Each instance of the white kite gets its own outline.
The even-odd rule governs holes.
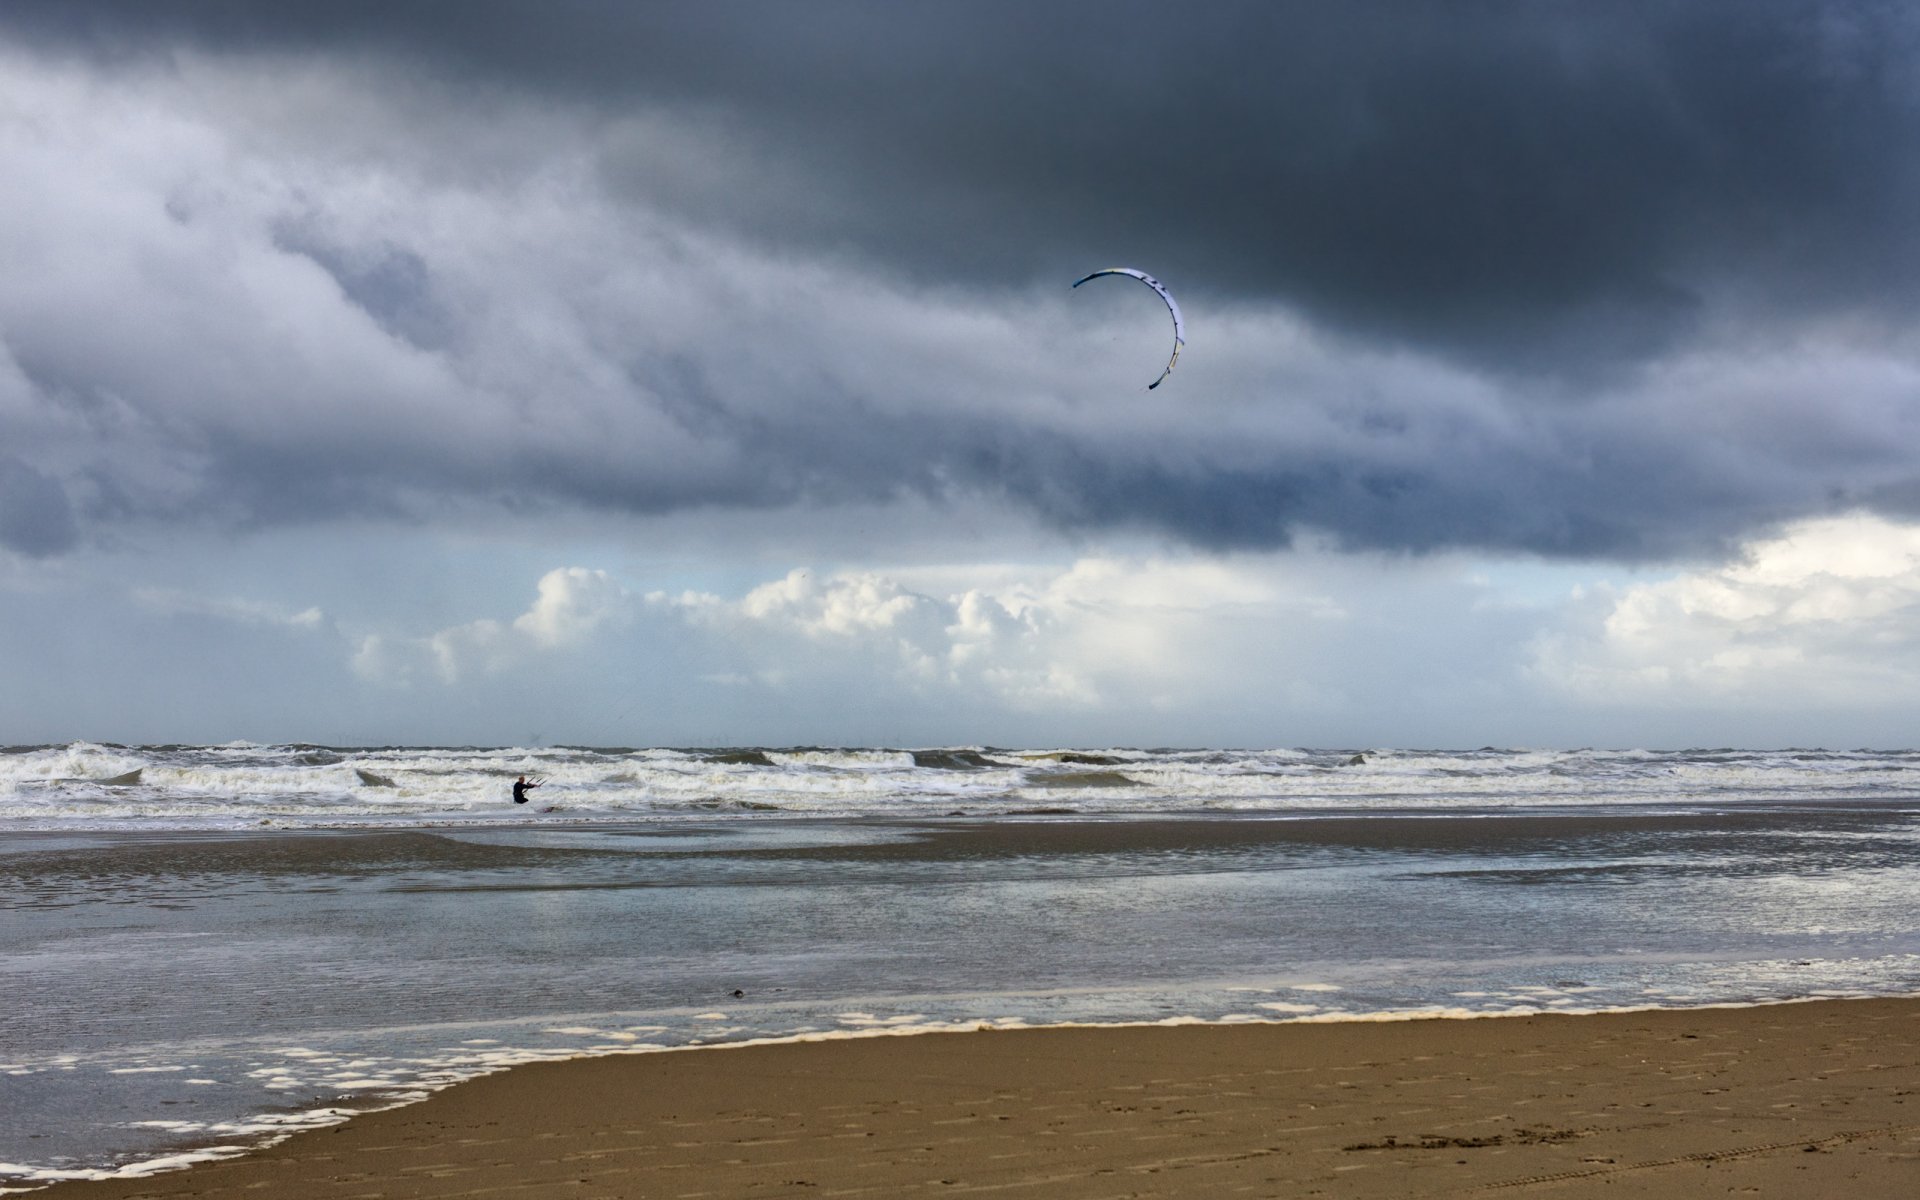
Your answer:
[[[1172,354],[1161,374],[1154,382],[1148,385],[1150,390],[1159,386],[1173,370],[1185,341],[1183,319],[1177,303],[1168,291],[1158,280],[1139,270],[1130,268],[1115,267],[1098,270],[1075,282],[1075,288],[1095,278],[1107,275],[1121,275],[1133,277],[1154,290],[1166,304],[1173,319],[1175,340]]]

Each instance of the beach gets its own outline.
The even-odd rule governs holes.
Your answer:
[[[1843,1000],[1681,1011],[1410,1021],[1017,1030],[889,1036],[639,1054],[525,1066],[458,1085],[419,1103],[296,1135],[264,1152],[144,1178],[58,1184],[38,1194],[48,1200],[134,1200],[145,1197],[684,1197],[985,1195],[1019,1197],[1323,1196],[1360,1198],[1475,1194],[1554,1197],[1911,1196],[1920,1184],[1920,1000]]]
[[[982,1127],[895,1125],[874,1147],[955,1146],[953,1162],[893,1181],[1016,1179],[1022,1153],[1067,1163],[1080,1141],[1199,1156],[1364,1181],[1402,1158],[1507,1179],[1761,1147],[1801,1136],[1780,1114],[1818,1110],[1826,1094],[1786,1095],[1823,1069],[1753,1042],[1771,1021],[1920,995],[1920,810],[1909,790],[1914,755],[1900,754],[1391,753],[1213,752],[378,750],[229,746],[132,749],[73,747],[15,753],[0,888],[0,1188],[136,1179],[299,1135],[298,1146],[429,1119],[495,1092],[514,1117],[496,1131],[554,1138],[621,1112],[600,1143],[682,1111],[629,1109],[655,1095],[722,1114],[758,1105],[802,1061],[803,1093],[898,1116],[964,1122],[953,1109],[1000,1093],[1026,1097]],[[1661,1101],[1637,1064],[1713,1041],[1784,1076]],[[1712,1028],[1611,1062],[1568,1051],[1650,1008]],[[1493,1091],[1508,1066],[1568,1063],[1580,1100]],[[1644,1102],[1692,1114],[1722,1141],[1683,1145],[1679,1125],[1616,1120]],[[1073,1093],[1141,1128],[1061,1137]],[[1841,1156],[1889,1148],[1893,1117],[1846,1114],[1817,1137],[1874,1134]],[[1149,1158],[1104,1159],[1090,1150],[1073,1170],[1119,1172],[1133,1191],[1160,1185]],[[562,811],[527,813],[504,789],[521,772],[546,777]],[[1481,1040],[1566,1023],[1555,1051],[1474,1050]],[[562,1098],[607,1093],[580,1115],[527,1089],[552,1072]],[[1136,1104],[1164,1077],[1208,1104]],[[503,1150],[503,1179],[544,1161],[533,1145]],[[950,1137],[1013,1134],[1018,1145],[970,1149]],[[1320,1054],[1337,1078],[1287,1074]],[[1229,1087],[1213,1078],[1247,1063],[1262,1074]],[[1069,1074],[1105,1061],[1123,1073],[1106,1081]],[[1466,1052],[1447,1072],[1416,1062]],[[1853,1036],[1810,1031],[1809,1046]]]

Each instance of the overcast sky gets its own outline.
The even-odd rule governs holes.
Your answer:
[[[1460,746],[1915,745],[1920,686],[1920,14],[1886,3],[1213,3],[1176,14],[1159,3],[126,3],[8,0],[0,18],[0,741]],[[1151,271],[1181,300],[1189,340],[1174,374],[1149,393],[1172,344],[1165,307],[1131,280],[1072,281],[1115,264]]]

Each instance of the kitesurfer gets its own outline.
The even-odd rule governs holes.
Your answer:
[[[526,793],[542,786],[542,781],[529,781],[526,776],[520,775],[514,784],[512,790],[514,803],[519,804],[527,803],[528,798]]]

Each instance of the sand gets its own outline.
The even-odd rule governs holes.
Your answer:
[[[671,1052],[527,1066],[460,1085],[421,1103],[300,1135],[253,1155],[144,1179],[62,1184],[35,1194],[48,1200],[160,1197],[646,1197],[1019,1197],[1522,1197],[1920,1197],[1920,1000],[1838,1000],[1732,1009],[1372,1023],[992,1031]]]

